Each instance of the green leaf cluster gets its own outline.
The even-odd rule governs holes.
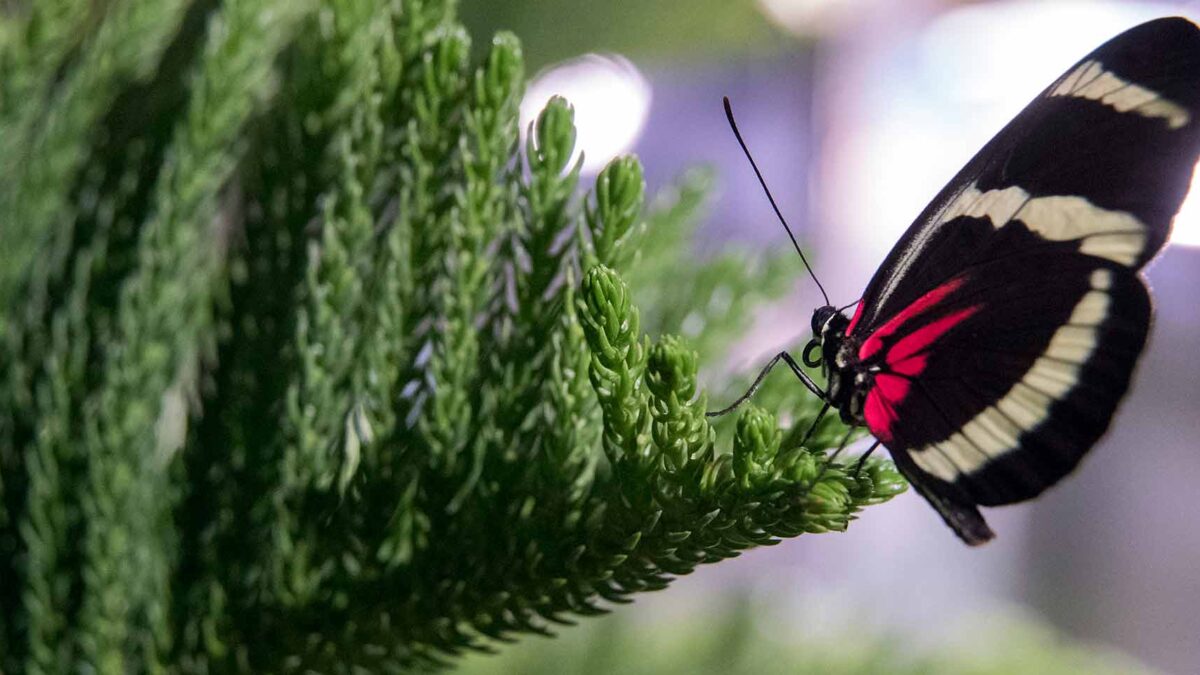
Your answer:
[[[824,425],[807,445],[763,410],[747,409],[728,444],[710,426],[696,375],[762,293],[762,275],[722,257],[669,276],[670,260],[689,255],[685,237],[698,215],[704,181],[684,180],[676,197],[647,208],[641,167],[632,157],[614,160],[582,198],[572,107],[555,98],[523,136],[517,120],[526,71],[517,38],[500,33],[477,64],[450,0],[40,0],[0,19],[0,160],[9,179],[0,186],[0,653],[1,672],[375,672],[441,664],[457,654],[574,621],[712,562],[801,533],[844,529],[857,512],[904,489],[890,464],[872,460],[860,474],[824,455],[842,430]],[[786,411],[800,425],[816,412],[807,398]],[[695,348],[672,336],[700,316]],[[715,311],[713,294],[738,311]]]

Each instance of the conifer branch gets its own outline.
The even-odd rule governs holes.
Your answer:
[[[519,41],[501,33],[476,66],[451,2],[428,0],[262,0],[106,2],[99,24],[77,4],[55,0],[43,9],[73,18],[62,34],[5,33],[0,67],[23,74],[2,86],[48,91],[24,111],[0,110],[12,147],[42,154],[0,157],[19,180],[0,192],[0,226],[22,260],[0,277],[5,377],[0,394],[0,572],[15,583],[0,584],[0,670],[7,672],[371,672],[450,663],[454,657],[604,612],[702,565],[798,534],[844,530],[860,509],[896,495],[904,485],[889,463],[875,458],[858,474],[825,454],[845,430],[831,417],[803,448],[799,431],[819,407],[806,393],[766,396],[771,412],[750,406],[731,428],[711,427],[699,378],[754,306],[793,278],[773,263],[749,269],[745,253],[699,258],[687,247],[709,180],[700,174],[648,207],[642,167],[632,156],[615,159],[581,195],[572,105],[554,98],[527,131],[517,127],[525,74]],[[49,62],[64,71],[54,87],[43,82]]]
[[[169,530],[172,502],[168,468],[181,442],[160,420],[160,415],[176,415],[175,424],[186,424],[186,405],[174,404],[196,386],[194,371],[203,352],[211,348],[213,296],[222,268],[222,227],[218,197],[230,178],[241,148],[239,140],[248,119],[272,92],[272,64],[306,10],[306,3],[277,4],[263,0],[231,0],[211,21],[207,44],[188,108],[175,131],[173,147],[157,181],[152,216],[142,227],[137,248],[138,266],[122,288],[112,338],[116,344],[86,425],[85,438],[91,464],[82,508],[89,523],[83,553],[84,583],[79,641],[83,662],[102,673],[126,672],[135,663],[138,669],[158,671],[171,641],[166,606],[174,536]]]
[[[65,247],[69,246],[72,180],[86,156],[90,135],[119,92],[149,75],[178,26],[188,5],[182,0],[115,1],[90,40],[85,42],[79,64],[58,87],[48,87],[39,94],[33,91],[14,92],[45,101],[40,105],[21,105],[5,123],[0,166],[6,175],[17,177],[0,192],[0,204],[14,217],[6,223],[6,264],[0,266],[0,307],[11,308],[22,274],[32,272],[31,297],[23,298],[22,310],[41,309],[44,277],[52,277],[61,270]],[[0,334],[8,334],[11,311],[0,316]],[[74,2],[77,22],[83,17],[81,7],[91,3]],[[28,73],[42,59],[36,59],[17,72]],[[57,39],[48,46],[58,52],[64,47]],[[45,59],[47,67],[61,60],[61,56]],[[48,79],[52,73],[44,72],[35,79]],[[37,21],[40,26],[52,17],[44,16]],[[64,13],[63,2],[51,0]],[[42,264],[29,265],[34,258]]]

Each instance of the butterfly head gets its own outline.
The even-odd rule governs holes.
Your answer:
[[[812,320],[812,329],[814,337],[825,337],[827,331],[830,325],[839,314],[838,310],[831,305],[827,305],[817,308],[814,312]]]
[[[807,366],[814,367],[821,365],[826,353],[835,351],[846,328],[849,324],[848,319],[835,307],[831,305],[825,305],[815,310],[812,319],[812,324],[813,337],[804,351],[804,360]]]

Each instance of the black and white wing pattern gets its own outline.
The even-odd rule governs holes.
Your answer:
[[[992,536],[975,506],[1004,504],[1031,498],[1072,470],[1107,428],[1146,340],[1152,306],[1139,270],[1162,248],[1189,185],[1200,147],[1200,29],[1183,18],[1165,18],[1135,27],[1096,49],[1049,86],[973,158],[910,227],[873,278],[845,334],[874,375],[865,403],[865,423],[890,451],[901,471],[967,543],[981,543]]]

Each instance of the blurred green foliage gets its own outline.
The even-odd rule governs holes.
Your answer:
[[[461,13],[465,24],[474,32],[487,32],[499,27],[514,31],[523,37],[531,68],[539,68],[549,63],[589,52],[616,52],[643,62],[670,60],[714,61],[733,54],[744,55],[763,54],[784,49],[793,39],[766,20],[754,0],[643,0],[639,2],[581,2],[577,0],[463,0]]]
[[[790,289],[803,270],[792,251],[784,250],[763,254],[732,242],[723,246],[719,253],[705,257],[698,256],[692,244],[695,226],[703,220],[708,195],[713,192],[715,176],[711,169],[699,167],[685,173],[675,184],[659,193],[651,204],[633,255],[637,263],[624,272],[646,317],[643,326],[649,335],[679,334],[685,336],[700,355],[702,364],[719,364],[733,341],[741,337],[758,309],[764,302],[781,297]],[[732,398],[746,389],[740,380],[721,393]],[[777,378],[791,388],[797,384],[788,377]]]
[[[696,371],[736,334],[755,304],[787,286],[778,260],[754,266],[744,253],[692,261],[687,238],[700,213],[705,179],[686,178],[675,192],[647,208],[642,168],[633,157],[614,160],[582,195],[571,104],[553,99],[522,140],[516,115],[527,75],[521,45],[511,33],[493,37],[477,63],[451,0],[49,0],[21,5],[0,20],[0,200],[0,672],[386,672],[445,663],[462,653],[597,613],[709,563],[798,534],[844,530],[862,507],[888,500],[905,486],[888,461],[873,459],[860,474],[825,453],[844,431],[833,418],[802,445],[798,434],[819,405],[812,397],[762,398],[718,434],[707,418]]]
[[[861,626],[822,627],[815,632],[805,629],[820,614],[797,609],[796,617],[779,616],[777,604],[757,603],[743,597],[725,598],[714,596],[680,618],[678,612],[652,618],[622,614],[602,618],[566,632],[556,640],[534,640],[513,647],[498,656],[471,656],[456,672],[466,675],[517,673],[524,675],[1025,675],[1129,675],[1153,671],[1102,646],[1075,643],[1028,616],[1000,614],[964,620],[953,634],[940,637],[936,647],[908,642],[899,634],[876,628],[865,615]]]

